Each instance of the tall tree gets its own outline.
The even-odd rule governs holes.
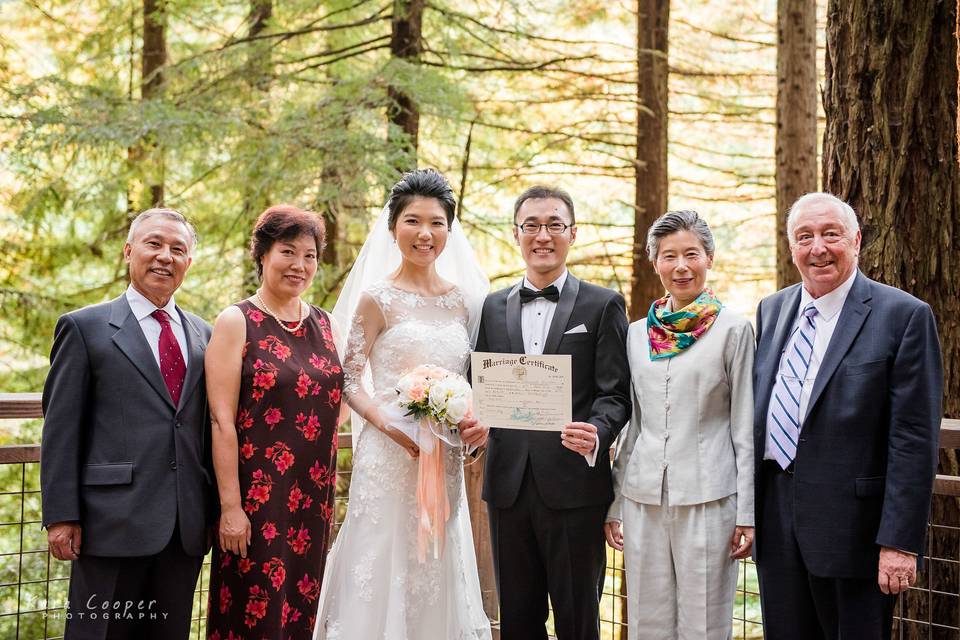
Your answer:
[[[652,301],[663,295],[662,285],[650,266],[645,249],[647,231],[655,219],[666,211],[668,191],[667,172],[668,62],[669,0],[637,0],[637,103],[634,214],[634,232],[630,305],[630,319],[643,317]]]
[[[394,0],[390,49],[393,58],[404,63],[416,63],[422,51],[422,28],[425,0]],[[388,120],[396,129],[391,128],[391,141],[396,145],[395,131],[400,131],[404,138],[399,146],[406,147],[415,159],[418,146],[420,111],[410,93],[397,83],[391,83],[388,89],[390,104],[388,108]],[[403,75],[404,70],[401,66],[397,73]]]
[[[859,265],[871,277],[906,290],[930,304],[937,319],[944,359],[946,416],[960,418],[960,280],[956,275],[960,266],[960,172],[957,136],[957,41],[954,32],[958,9],[952,0],[925,0],[878,3],[871,0],[831,0],[828,9],[825,97],[826,129],[823,158],[824,180],[827,189],[850,203],[862,218],[865,240]],[[956,525],[960,518],[957,499],[940,496],[934,498],[931,522]],[[934,598],[931,603],[930,620],[935,623],[956,625],[955,602]],[[931,529],[930,546],[941,555],[956,547],[941,529]],[[940,473],[959,475],[956,450],[940,450]],[[945,581],[948,571],[928,571],[928,588],[955,592],[955,585]],[[904,616],[925,621],[927,613],[915,610],[921,600],[904,599]]]
[[[167,61],[166,30],[166,10],[164,0],[143,0],[142,8],[143,16],[143,27],[141,65],[141,101],[144,105],[144,112],[148,109],[151,101],[162,98],[165,86],[164,67]],[[139,188],[133,188],[128,206],[131,213],[153,206],[161,206],[164,201],[164,151],[155,133],[149,133],[129,150],[128,156],[133,170],[142,177],[143,181]]]
[[[816,0],[778,0],[777,96],[776,119],[776,232],[777,238],[776,265],[777,287],[782,288],[799,281],[799,275],[792,262],[786,232],[786,216],[790,205],[803,194],[817,190],[817,79],[816,56]]]
[[[271,42],[260,39],[266,31],[273,13],[273,0],[250,0],[246,22],[248,43],[244,48],[246,72],[243,77],[249,88],[252,102],[248,119],[259,127],[265,127],[270,118],[270,93],[273,76]],[[245,225],[251,225],[256,216],[268,206],[270,196],[258,162],[247,170],[248,176],[241,186],[242,191],[241,218]],[[255,265],[251,264],[245,270],[242,287],[244,295],[251,295],[257,290],[260,281]],[[241,237],[238,239],[243,247],[247,238]]]

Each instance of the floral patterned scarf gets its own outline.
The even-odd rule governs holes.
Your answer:
[[[674,357],[691,346],[712,326],[723,306],[710,289],[706,288],[694,301],[682,309],[669,312],[669,294],[657,300],[651,305],[647,318],[648,339],[651,360]]]

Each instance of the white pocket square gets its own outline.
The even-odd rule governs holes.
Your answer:
[[[587,327],[583,324],[581,324],[565,332],[564,335],[578,334],[583,333],[588,333]]]

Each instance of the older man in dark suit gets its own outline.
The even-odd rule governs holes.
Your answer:
[[[68,313],[58,320],[51,355],[51,367],[43,392],[44,424],[41,449],[41,477],[43,520],[53,556],[72,562],[66,630],[66,639],[109,638],[188,638],[193,591],[206,549],[211,481],[207,465],[209,458],[209,428],[203,372],[204,350],[211,331],[208,323],[176,306],[173,297],[191,263],[196,234],[182,214],[165,208],[144,211],[132,222],[124,251],[131,282],[125,293],[114,300]]]
[[[758,346],[755,363],[755,446],[758,464],[755,556],[759,574],[765,635],[769,639],[890,638],[894,597],[913,583],[924,540],[936,464],[942,393],[942,361],[934,318],[928,305],[900,290],[870,280],[857,269],[861,237],[855,213],[847,204],[828,194],[814,193],[800,198],[791,209],[787,226],[793,259],[803,280],[763,300],[756,313]]]

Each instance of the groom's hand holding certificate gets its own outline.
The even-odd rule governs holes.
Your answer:
[[[571,450],[582,455],[587,456],[593,452],[597,442],[597,427],[592,424],[584,422],[572,422],[565,425],[561,433],[562,445]]]

